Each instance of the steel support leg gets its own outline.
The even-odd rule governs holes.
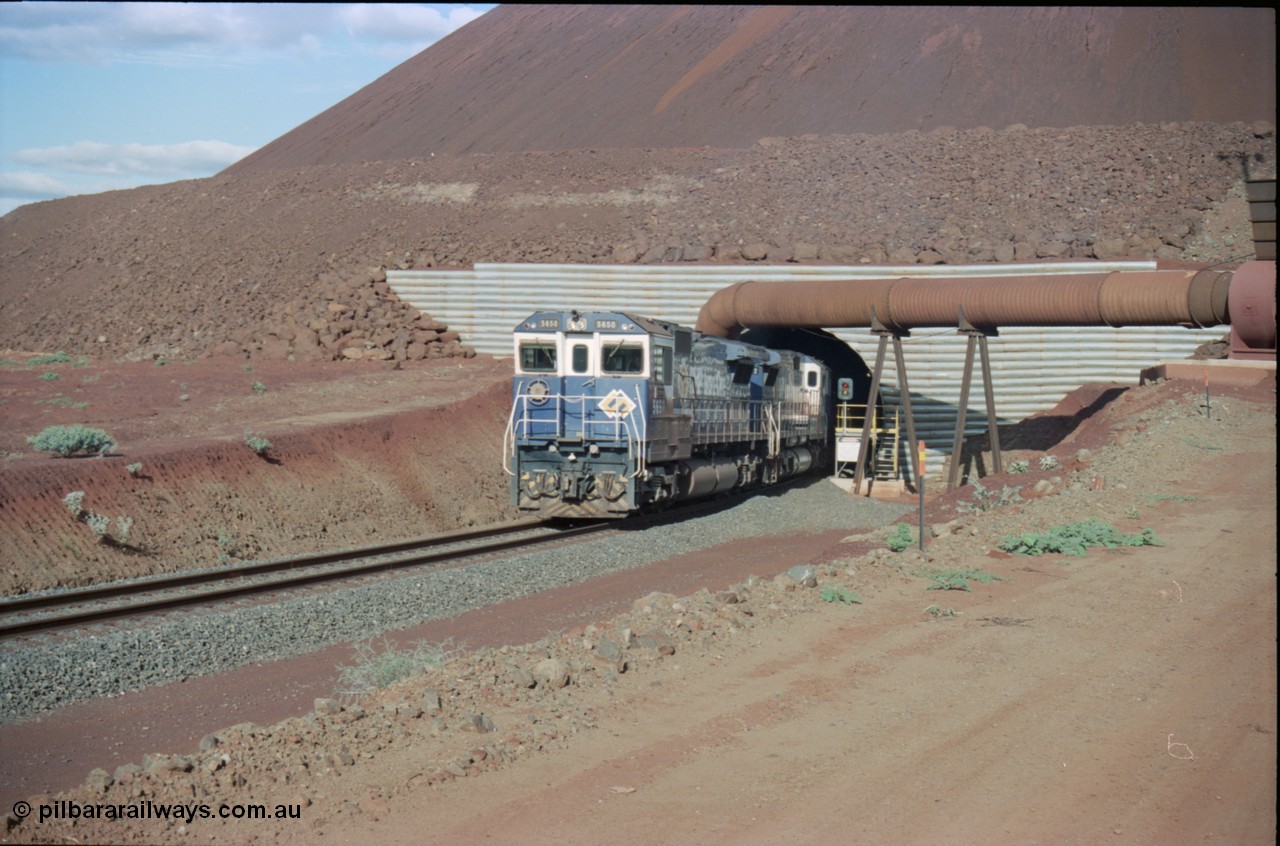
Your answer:
[[[981,359],[986,405],[989,438],[991,447],[994,473],[998,475],[1003,473],[1002,460],[994,395],[988,350],[987,339],[985,335],[979,335],[978,340],[981,355]]]
[[[963,457],[964,434],[973,369],[975,350],[979,337],[976,333],[968,332],[965,362],[958,405],[947,485],[947,489],[951,490],[956,486]]]
[[[867,401],[854,478],[853,488],[856,493],[861,494],[861,486],[867,461],[871,428],[879,393],[888,338],[888,333],[880,333],[879,338],[876,360],[872,376],[872,380]],[[868,495],[871,486],[869,482]]]
[[[904,411],[912,466],[915,472],[915,478],[920,478],[923,474],[923,468],[920,464],[917,448],[917,442],[904,357],[901,341],[901,335],[893,334],[893,340],[901,402]]]

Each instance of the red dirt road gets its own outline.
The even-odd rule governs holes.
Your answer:
[[[1199,502],[1162,504],[1158,524],[1165,547],[1092,554],[1085,558],[989,559],[981,565],[1007,578],[967,593],[924,594],[919,582],[898,576],[863,607],[832,605],[755,630],[718,655],[675,661],[663,677],[635,690],[609,720],[563,749],[494,773],[393,799],[382,816],[324,829],[326,843],[719,844],[918,844],[1274,843],[1276,820],[1276,553],[1274,436],[1265,432],[1250,437],[1247,452],[1188,469],[1186,493]],[[920,610],[934,601],[961,616],[932,620]]]

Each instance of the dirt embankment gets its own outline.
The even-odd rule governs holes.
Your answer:
[[[142,364],[113,368],[62,364],[0,368],[0,430],[8,457],[0,469],[0,589],[6,594],[385,541],[498,522],[508,516],[506,481],[498,459],[509,406],[508,367],[490,358],[418,363],[395,371],[390,363],[351,365],[285,363],[246,370],[210,362],[162,367]],[[108,432],[118,443],[109,457],[54,458],[34,453],[24,439],[49,425],[88,424]],[[104,539],[73,517],[62,501],[72,491],[83,491],[83,508],[114,521]],[[260,456],[246,444],[250,437],[268,440],[271,446]],[[118,516],[132,520],[125,543],[119,543]],[[40,380],[45,373],[58,374],[59,380]]]

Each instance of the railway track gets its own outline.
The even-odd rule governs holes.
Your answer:
[[[438,565],[474,557],[547,544],[614,529],[613,524],[599,523],[551,529],[537,520],[514,523],[399,542],[186,573],[42,594],[0,601],[0,640],[105,621],[289,590],[426,565]]]
[[[391,543],[280,559],[47,593],[0,601],[0,640],[74,628],[90,624],[246,598],[260,594],[279,593],[422,566],[437,566],[497,553],[514,551],[627,528],[638,529],[655,523],[684,519],[729,507],[757,491],[745,491],[629,519],[554,527],[535,519]],[[775,492],[798,483],[798,479],[775,485]]]

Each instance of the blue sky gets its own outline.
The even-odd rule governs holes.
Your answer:
[[[329,4],[0,2],[0,215],[33,201],[209,176],[333,105],[490,8],[494,4]]]

